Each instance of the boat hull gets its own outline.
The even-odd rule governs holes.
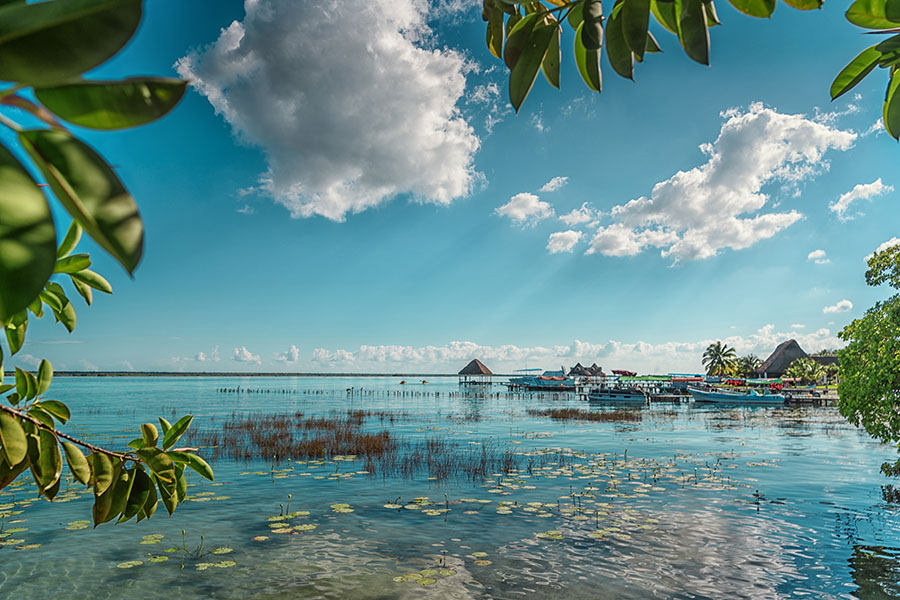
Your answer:
[[[646,394],[642,391],[638,389],[619,389],[610,388],[606,389],[595,389],[590,391],[587,395],[588,402],[619,403],[645,403],[647,400]]]
[[[689,392],[696,402],[727,404],[745,404],[768,405],[783,405],[785,402],[785,396],[778,394],[749,394],[732,392],[701,390],[693,387],[688,387]]]

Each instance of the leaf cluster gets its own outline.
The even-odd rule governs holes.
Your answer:
[[[90,255],[74,252],[84,232],[133,275],[143,253],[143,225],[137,204],[106,160],[72,131],[71,126],[100,130],[115,130],[143,125],[166,115],[181,100],[187,83],[178,79],[136,77],[113,81],[84,79],[83,74],[113,57],[132,37],[142,18],[142,0],[49,0],[36,3],[23,0],[0,0],[0,125],[10,130],[0,143],[0,319],[11,355],[23,348],[30,315],[41,319],[47,311],[71,333],[76,323],[76,312],[60,281],[68,281],[89,306],[95,290],[111,295],[113,289],[105,278],[92,270]],[[94,489],[93,524],[149,518],[161,500],[170,515],[186,495],[185,468],[190,468],[211,481],[214,472],[191,448],[173,448],[193,420],[189,415],[172,424],[160,418],[161,434],[153,423],[142,424],[141,437],[129,443],[130,452],[112,452],[67,435],[55,428],[71,419],[67,405],[44,397],[54,374],[51,364],[43,359],[36,374],[16,368],[13,383],[4,383],[3,352],[0,347],[0,392],[9,404],[0,404],[0,490],[29,469],[39,492],[51,502],[61,487],[63,456],[73,479]],[[73,219],[60,244],[50,204],[54,199]],[[41,184],[31,174],[40,174]]]

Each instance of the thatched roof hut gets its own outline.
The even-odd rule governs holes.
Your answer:
[[[591,375],[597,377],[604,377],[605,379],[606,375],[602,369],[602,367],[598,366],[595,361],[589,369]]]
[[[458,373],[460,384],[472,384],[487,385],[491,384],[491,379],[493,374],[479,359],[474,359]]]
[[[589,369],[585,368],[580,362],[573,367],[569,370],[568,376],[591,376],[592,374]]]
[[[788,368],[792,362],[800,358],[809,358],[806,352],[801,348],[796,340],[790,339],[778,345],[771,355],[766,359],[756,372],[760,377],[781,377]]]

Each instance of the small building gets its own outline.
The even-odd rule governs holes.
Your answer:
[[[491,385],[493,373],[478,359],[474,359],[458,373],[460,385]]]
[[[759,377],[766,378],[776,378],[781,377],[784,373],[795,360],[802,358],[809,358],[809,355],[801,348],[796,340],[790,339],[778,345],[771,355],[767,358],[757,370],[756,373]]]

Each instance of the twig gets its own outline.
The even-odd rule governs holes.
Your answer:
[[[0,404],[0,409],[12,415],[27,421],[40,428],[54,433],[57,437],[62,438],[84,447],[94,452],[101,453],[124,461],[143,462],[141,459],[128,454],[113,452],[68,435],[46,425],[35,418],[19,410]]]

